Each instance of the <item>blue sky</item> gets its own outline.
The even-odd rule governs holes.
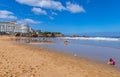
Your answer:
[[[43,31],[61,32],[65,34],[76,34],[80,33],[97,32],[120,32],[120,0],[0,0],[0,21],[10,21],[15,20],[19,22],[21,24],[26,23],[30,25],[33,29],[39,29]]]

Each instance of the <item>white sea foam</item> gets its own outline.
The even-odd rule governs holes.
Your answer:
[[[83,40],[95,40],[108,41],[120,41],[120,38],[113,38],[101,37],[63,37],[63,39],[70,39]]]

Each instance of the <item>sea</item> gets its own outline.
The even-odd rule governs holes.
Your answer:
[[[59,37],[55,38],[50,38],[47,40],[54,42],[53,44],[47,44],[37,45],[41,48],[46,48],[52,50],[58,51],[63,53],[70,54],[76,57],[81,57],[91,60],[98,62],[100,62],[106,64],[107,64],[107,63],[111,57],[112,58],[114,59],[116,63],[115,67],[120,69],[120,39],[118,36],[117,38],[111,37]],[[67,44],[66,42],[67,40]]]
[[[80,57],[88,59],[94,61],[106,64],[107,66],[107,63],[109,60],[111,58],[115,60],[115,68],[116,68],[120,69],[120,37],[118,36],[114,36],[115,35],[111,36],[97,36],[81,37],[64,37],[48,38],[32,38],[32,39],[40,41],[44,40],[42,39],[53,42],[52,44],[30,44],[33,46],[37,46],[41,48],[44,48],[60,52],[68,54],[70,54],[76,57]]]

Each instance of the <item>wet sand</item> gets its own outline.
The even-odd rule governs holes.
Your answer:
[[[51,51],[46,49],[42,49],[35,47],[29,46],[24,44],[20,44],[13,41],[11,41],[11,37],[4,36],[0,36],[0,77],[120,77],[120,71],[116,69],[112,66],[107,65],[98,63],[91,61],[85,60],[87,59],[73,57],[69,55],[64,54],[57,52]]]
[[[34,45],[39,45],[50,44],[55,44],[51,42],[31,42],[27,44]]]

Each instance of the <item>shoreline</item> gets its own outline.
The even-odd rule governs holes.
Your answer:
[[[119,77],[120,75],[120,71],[110,66],[101,63],[93,62],[95,61],[90,61],[80,57],[78,58],[70,55],[55,51],[53,51],[46,49],[30,46],[25,44],[17,43],[13,41],[10,40],[10,37],[4,36],[5,37],[1,37],[0,40],[1,45],[0,46],[0,77],[15,77],[13,76],[20,77],[31,77],[29,76],[36,77]]]

